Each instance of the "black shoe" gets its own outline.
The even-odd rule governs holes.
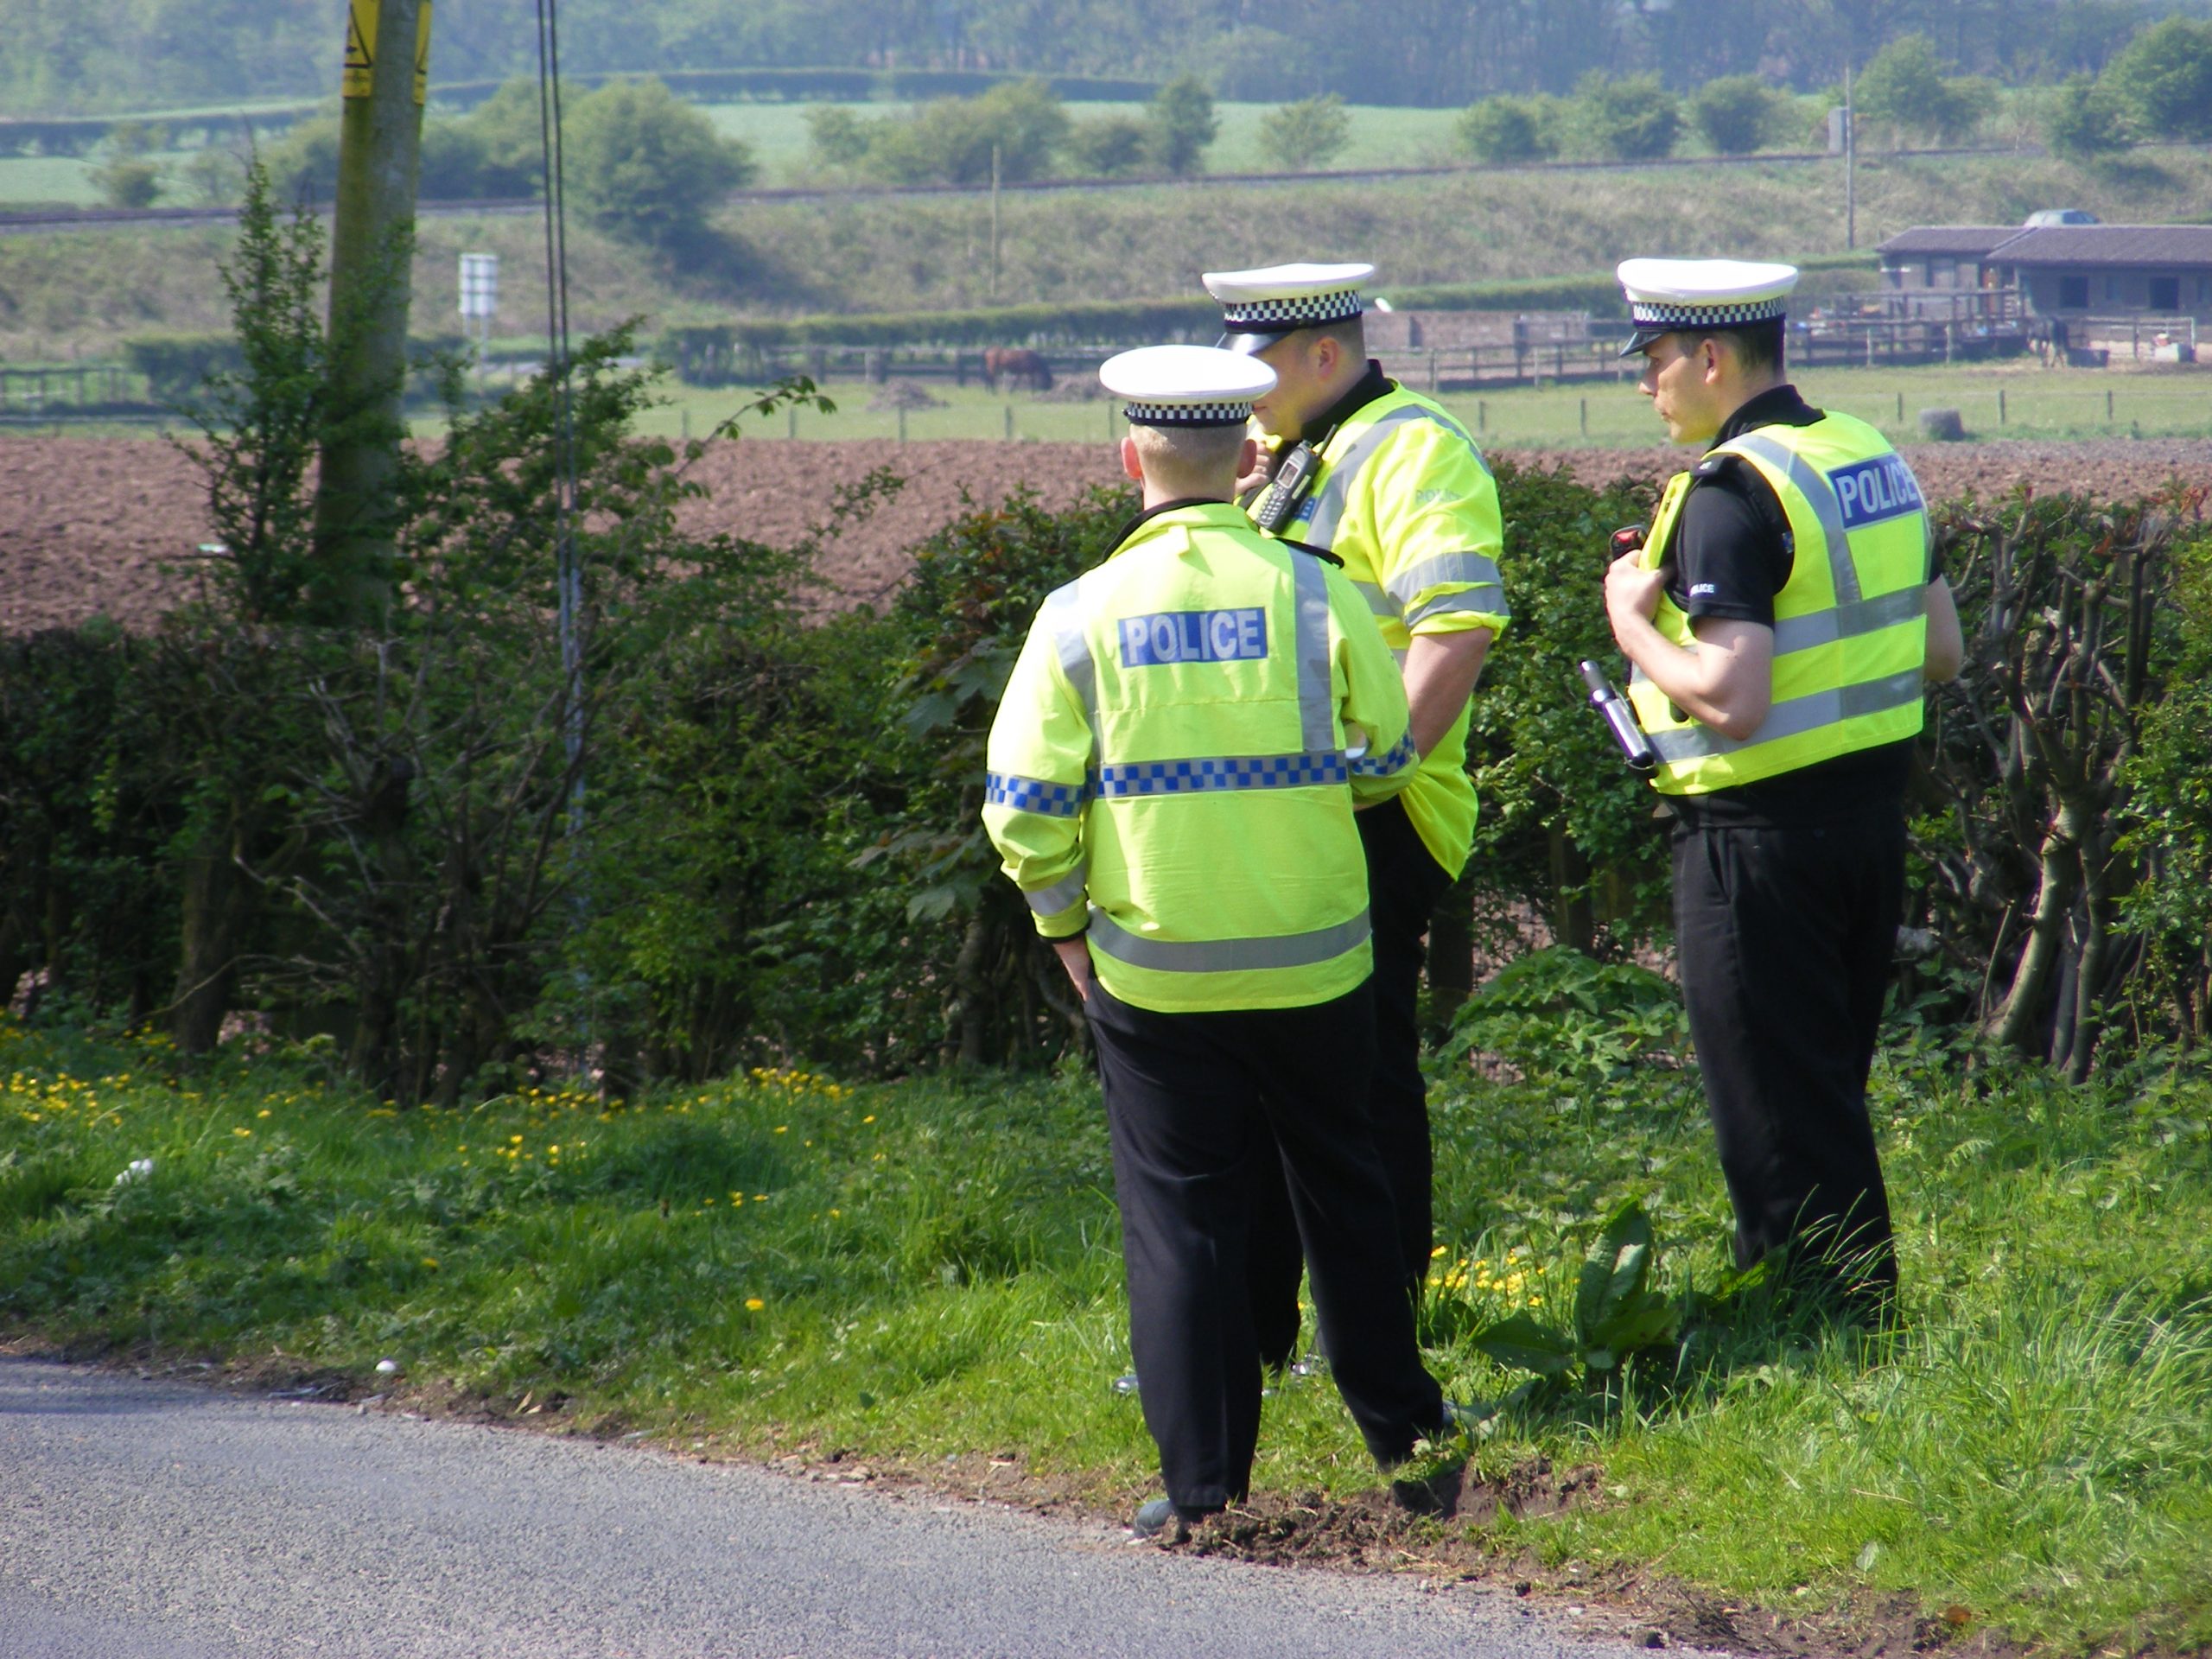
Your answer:
[[[1176,1545],[1189,1541],[1193,1525],[1222,1512],[1218,1508],[1181,1511],[1166,1497],[1149,1501],[1139,1508],[1130,1522],[1131,1530],[1140,1537]]]
[[[1185,1541],[1189,1535],[1189,1526],[1178,1514],[1171,1500],[1160,1497],[1140,1506],[1130,1522],[1131,1529],[1139,1537],[1177,1543]]]

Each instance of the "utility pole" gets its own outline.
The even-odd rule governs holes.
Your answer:
[[[315,508],[317,548],[340,574],[336,597],[343,612],[358,620],[377,615],[388,597],[391,543],[388,504],[398,463],[421,121],[425,97],[432,0],[348,0],[346,53],[330,272],[328,327],[332,350],[329,392],[336,425],[322,445]]]
[[[1846,167],[1847,251],[1855,251],[1855,120],[1853,88],[1853,54],[1847,48],[1844,71],[1844,147]]]

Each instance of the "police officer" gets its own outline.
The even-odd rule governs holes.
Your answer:
[[[1903,904],[1905,787],[1927,681],[1955,676],[1963,651],[1948,587],[1933,566],[1928,512],[1911,469],[1872,425],[1808,405],[1783,376],[1784,311],[1795,268],[1741,262],[1631,259],[1618,267],[1636,329],[1624,353],[1645,359],[1640,385],[1675,442],[1703,447],[1705,457],[1668,484],[1641,549],[1615,561],[1605,582],[1614,637],[1633,665],[1630,697],[1659,759],[1655,785],[1670,803],[1678,959],[1688,1013],[1734,1213],[1738,1266],[1770,1256],[1847,1314],[1885,1316],[1897,1282],[1890,1215],[1865,1090]]]
[[[1364,346],[1363,289],[1375,274],[1370,264],[1298,264],[1205,274],[1204,284],[1223,308],[1225,347],[1254,356],[1276,372],[1276,386],[1255,402],[1255,421],[1268,439],[1264,487],[1248,505],[1267,532],[1332,555],[1372,612],[1401,664],[1421,767],[1402,797],[1359,812],[1374,930],[1378,1061],[1367,1094],[1396,1211],[1402,1279],[1416,1297],[1431,1258],[1433,1157],[1421,1059],[1419,984],[1429,918],[1468,858],[1477,806],[1465,761],[1470,697],[1488,649],[1510,618],[1498,568],[1503,528],[1497,486],[1472,437],[1446,410],[1386,378]],[[1263,1356],[1272,1364],[1287,1360],[1297,1338],[1297,1263],[1289,1228],[1280,1220],[1264,1228],[1253,1287]]]
[[[1361,1104],[1373,1046],[1368,909],[1352,805],[1402,790],[1417,765],[1396,670],[1358,594],[1322,560],[1257,535],[1230,496],[1255,453],[1244,424],[1275,377],[1251,359],[1202,346],[1160,346],[1121,354],[1100,371],[1132,424],[1121,455],[1144,501],[1106,562],[1046,599],[1013,671],[989,739],[985,827],[1084,999],[1099,1058],[1123,1229],[1133,1357],[1167,1495],[1138,1511],[1139,1532],[1173,1535],[1246,1496],[1257,1434],[1262,1383],[1243,1262],[1255,1171],[1276,1166],[1287,1186],[1341,1394],[1380,1464],[1398,1464],[1446,1421],[1440,1388],[1421,1365],[1388,1225],[1389,1192]]]

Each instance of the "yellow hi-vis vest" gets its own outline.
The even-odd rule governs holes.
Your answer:
[[[1402,790],[1417,766],[1401,676],[1364,605],[1339,572],[1313,555],[1262,538],[1233,503],[1180,505],[1146,519],[1108,560],[1046,599],[1018,658],[988,737],[984,826],[1048,939],[1084,931],[1096,979],[1116,998],[1149,1010],[1179,1012],[1301,1007],[1351,992],[1371,973],[1365,865],[1352,804]]]
[[[1402,660],[1414,636],[1489,628],[1502,636],[1510,618],[1497,561],[1502,550],[1502,517],[1496,482],[1474,440],[1449,413],[1427,397],[1398,387],[1359,408],[1322,446],[1316,482],[1280,536],[1334,554],[1381,626],[1384,640]],[[1468,715],[1464,709],[1429,753],[1402,798],[1407,813],[1432,857],[1455,877],[1467,861],[1477,816],[1476,795],[1465,766]]]
[[[1717,447],[1711,454],[1739,455],[1767,482],[1783,507],[1794,551],[1790,575],[1775,600],[1771,705],[1762,725],[1746,739],[1733,740],[1681,714],[1640,670],[1632,673],[1629,697],[1660,761],[1653,786],[1669,794],[1700,794],[1769,779],[1842,755],[1911,738],[1922,727],[1930,533],[1923,493],[1910,467],[1873,426],[1833,411],[1811,426],[1762,426]],[[1663,563],[1693,474],[1671,479],[1654,517],[1642,556],[1648,569]],[[1697,646],[1689,616],[1662,592],[1653,622],[1669,641],[1694,652]]]

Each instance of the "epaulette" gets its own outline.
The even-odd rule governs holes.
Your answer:
[[[1276,537],[1281,544],[1295,549],[1325,562],[1340,569],[1344,568],[1344,559],[1332,552],[1288,537]]]
[[[1732,454],[1722,453],[1706,455],[1689,469],[1693,477],[1699,480],[1707,480],[1719,475],[1734,458]]]

